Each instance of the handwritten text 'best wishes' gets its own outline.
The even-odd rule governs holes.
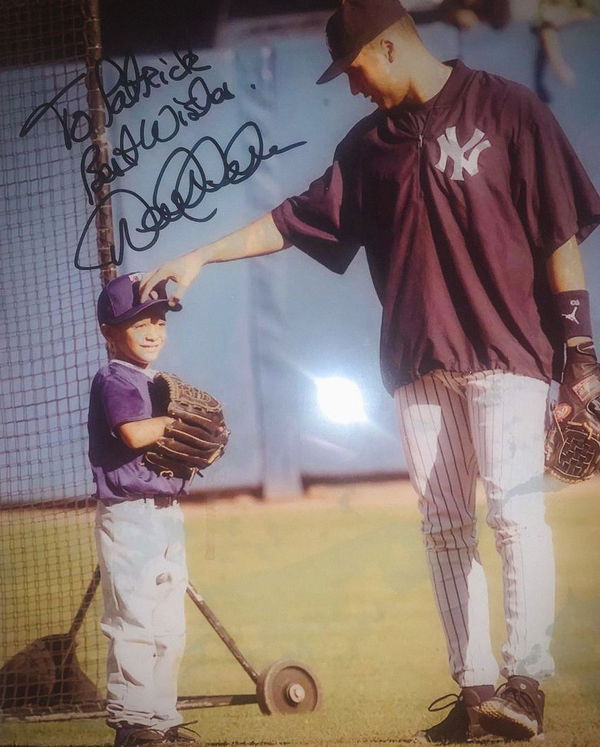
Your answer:
[[[78,269],[89,270],[123,263],[127,246],[136,252],[152,248],[166,227],[182,219],[202,223],[212,219],[218,211],[202,205],[207,197],[228,186],[242,183],[252,177],[263,161],[305,144],[303,140],[284,146],[266,146],[259,125],[252,121],[245,121],[224,144],[213,136],[203,135],[189,147],[175,146],[159,166],[151,193],[145,196],[132,189],[118,186],[119,180],[138,166],[146,153],[158,146],[174,141],[183,130],[190,129],[213,109],[236,98],[227,81],[215,86],[207,81],[211,65],[201,63],[196,52],[172,52],[172,59],[158,58],[150,65],[141,65],[135,56],[127,56],[121,63],[107,58],[97,63],[92,75],[102,100],[112,147],[107,158],[101,158],[101,146],[96,142],[89,143],[81,155],[80,168],[85,198],[93,208],[78,241],[74,262]],[[23,138],[33,132],[40,121],[49,117],[58,122],[66,150],[93,139],[95,125],[89,110],[69,110],[68,93],[85,79],[87,73],[80,73],[51,98],[34,109],[23,124],[20,134]],[[109,260],[103,263],[86,262],[82,256],[88,233],[95,224],[97,215],[116,195],[120,195],[120,211],[124,215],[116,221],[117,229]],[[155,92],[169,86],[178,92],[148,116],[149,105],[142,102],[150,100]],[[127,110],[143,111],[144,115],[136,120]],[[104,81],[109,78],[115,81],[107,86]],[[127,115],[127,123],[119,123]]]

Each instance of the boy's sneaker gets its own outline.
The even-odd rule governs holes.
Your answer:
[[[508,678],[507,682],[498,688],[495,696],[477,707],[481,723],[487,731],[510,740],[521,741],[540,741],[544,739],[543,724],[543,718],[545,697],[543,692],[539,689],[539,683],[533,678],[515,675]]]
[[[451,694],[443,696],[432,702],[428,708],[429,712],[435,712],[450,708],[452,709],[441,722],[427,729],[420,731],[409,741],[413,743],[452,744],[470,742],[482,742],[499,741],[499,738],[485,731],[479,723],[479,714],[476,709],[486,699],[494,696],[494,687],[490,685],[472,687],[463,687],[459,695]]]
[[[193,721],[174,726],[165,731],[164,735],[165,739],[165,744],[169,744],[172,747],[175,745],[188,745],[199,744],[198,740],[195,738],[200,736],[193,729],[189,728],[189,724],[197,723]]]
[[[166,740],[163,732],[152,727],[136,724],[120,723],[117,728],[113,747],[154,747],[169,744]]]

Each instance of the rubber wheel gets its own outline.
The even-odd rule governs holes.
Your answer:
[[[305,713],[316,710],[320,704],[320,696],[319,685],[315,675],[305,666],[297,662],[289,660],[279,660],[272,664],[260,674],[257,683],[257,696],[259,707],[265,715]]]

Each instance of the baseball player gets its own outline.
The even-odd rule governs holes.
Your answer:
[[[97,492],[96,537],[104,604],[101,628],[110,641],[107,662],[107,724],[116,730],[114,747],[196,743],[193,737],[183,732],[182,720],[177,711],[177,676],[185,640],[184,595],[188,584],[183,529],[183,515],[177,499],[186,492],[185,480],[156,473],[143,461],[144,450],[160,438],[172,419],[159,413],[151,366],[165,344],[167,300],[163,287],[148,300],[139,301],[140,274],[130,274],[115,278],[104,288],[98,300],[98,322],[115,355],[109,364],[100,369],[92,382],[88,420],[89,456]]]
[[[561,375],[565,342],[569,351],[567,367],[580,358],[595,364],[588,299],[578,245],[600,221],[600,198],[549,110],[527,88],[454,61],[442,63],[425,49],[408,14],[398,0],[346,0],[331,17],[325,30],[333,62],[317,82],[322,84],[345,72],[352,93],[369,97],[378,109],[355,125],[337,147],[331,165],[303,194],[289,198],[250,226],[165,264],[143,278],[142,298],[158,283],[172,278],[177,284],[170,302],[177,302],[205,264],[270,253],[294,245],[334,271],[343,273],[361,245],[366,249],[372,279],[382,304],[381,357],[383,380],[396,402],[411,480],[419,497],[424,541],[436,602],[447,644],[451,675],[460,689],[446,718],[416,735],[414,740],[441,744],[502,736],[522,741],[543,736],[544,695],[538,684],[555,670],[549,647],[554,617],[554,564],[551,532],[545,520],[543,491],[545,418],[550,380]],[[479,475],[487,495],[487,518],[502,560],[507,635],[500,669],[490,643],[487,586],[478,552],[475,519],[475,481]]]

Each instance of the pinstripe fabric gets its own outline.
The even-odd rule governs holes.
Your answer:
[[[554,560],[550,530],[544,519],[543,476],[544,421],[549,386],[538,380],[499,371],[487,371],[466,375],[437,371],[395,391],[404,449],[413,486],[418,493],[424,540],[432,584],[447,643],[451,675],[461,687],[495,683],[499,669],[490,643],[488,597],[486,580],[477,549],[475,509],[475,481],[479,474],[487,496],[487,522],[494,531],[497,549],[502,559],[507,638],[502,650],[504,660],[503,675],[523,674],[540,679],[553,673],[553,662],[548,650],[554,614]]]

